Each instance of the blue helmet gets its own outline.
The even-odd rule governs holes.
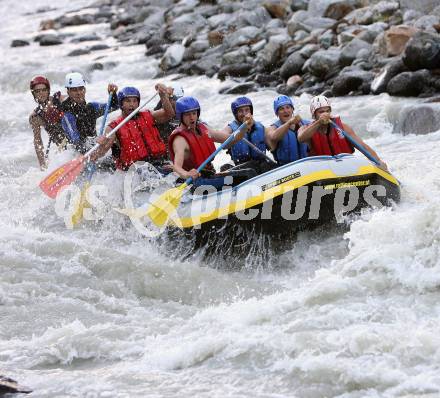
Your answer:
[[[136,97],[140,102],[140,94],[139,90],[134,87],[124,87],[123,89],[119,91],[117,96],[118,98],[119,107],[122,107],[122,103],[125,98],[132,97]]]
[[[196,98],[188,96],[184,97],[180,97],[176,102],[176,115],[177,119],[181,121],[182,119],[182,115],[185,113],[192,111],[197,110],[198,116],[200,116],[201,108],[200,110],[200,105]]]
[[[276,116],[280,107],[285,105],[289,105],[293,108],[294,108],[294,104],[290,97],[289,97],[285,95],[281,95],[274,100],[273,106],[275,114]]]
[[[253,106],[252,102],[249,98],[245,97],[237,97],[231,104],[231,109],[234,116],[235,118],[239,108],[246,106],[249,106],[251,110],[251,114],[253,114]]]

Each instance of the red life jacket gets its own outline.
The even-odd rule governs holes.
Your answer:
[[[116,167],[120,169],[126,169],[135,162],[141,160],[155,160],[166,156],[166,147],[160,136],[159,132],[154,124],[154,118],[148,110],[144,112],[139,112],[137,118],[129,120],[126,124],[119,129],[116,134],[120,145],[120,154],[116,161]],[[115,128],[125,117],[121,116],[109,124],[111,129]]]
[[[197,128],[201,134],[196,134],[182,125],[175,129],[169,138],[168,145],[171,159],[174,163],[174,158],[175,156],[173,148],[173,141],[178,136],[182,136],[188,143],[191,153],[189,158],[184,160],[183,169],[187,170],[196,169],[216,150],[214,143],[208,134],[208,129],[206,125],[202,123],[198,123]],[[208,165],[207,168],[212,168],[212,165]]]
[[[343,153],[354,153],[354,148],[352,145],[345,137],[341,136],[337,129],[331,126],[330,127],[330,131],[327,135],[320,132],[315,132],[311,139],[311,156],[324,155],[335,155]],[[343,129],[342,123],[339,117],[335,117],[337,118],[332,119],[337,126]]]

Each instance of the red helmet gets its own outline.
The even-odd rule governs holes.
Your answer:
[[[40,84],[45,84],[49,91],[50,89],[50,84],[47,78],[43,76],[35,76],[30,82],[30,90],[32,91],[35,85]]]

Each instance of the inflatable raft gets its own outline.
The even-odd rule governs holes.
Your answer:
[[[219,191],[210,186],[201,186],[184,194],[171,223],[183,230],[213,231],[232,224],[261,231],[269,234],[284,235],[331,221],[341,222],[344,216],[366,207],[382,207],[400,201],[400,189],[398,180],[391,174],[379,168],[366,158],[347,154],[335,156],[323,156],[309,157],[268,171],[262,174],[252,176],[252,170],[234,168],[228,171],[232,176],[230,185],[226,185]]]

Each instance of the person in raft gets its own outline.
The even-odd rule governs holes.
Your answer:
[[[313,120],[310,124],[301,126],[298,132],[298,142],[307,143],[310,149],[309,156],[327,155],[331,156],[346,153],[354,153],[355,148],[335,127],[330,124],[331,121],[342,130],[343,130],[357,143],[371,153],[371,155],[377,159],[381,168],[387,171],[387,165],[379,157],[376,152],[361,139],[354,131],[351,127],[343,123],[339,117],[331,115],[331,104],[327,97],[320,95],[312,98],[310,106],[310,110]]]

